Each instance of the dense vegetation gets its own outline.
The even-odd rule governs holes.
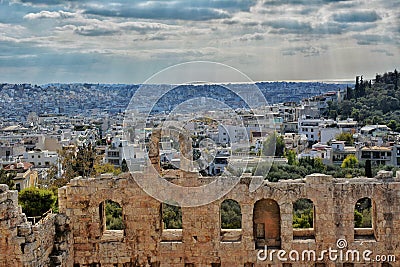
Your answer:
[[[121,168],[115,168],[112,164],[106,163],[101,163],[100,156],[96,152],[95,147],[90,145],[81,147],[76,151],[74,146],[73,148],[60,150],[59,153],[60,160],[63,167],[64,172],[62,177],[53,182],[55,187],[60,187],[65,185],[73,178],[78,176],[87,177],[91,177],[96,176],[103,173],[113,173],[115,176],[121,173]],[[127,169],[126,160],[124,166],[125,172]]]
[[[283,137],[276,132],[272,133],[274,134],[269,135],[266,139],[263,144],[262,150],[262,154],[266,156],[273,156],[280,157],[284,156],[285,145]]]
[[[22,207],[23,212],[29,217],[40,216],[51,209],[55,208],[56,199],[57,199],[52,190],[42,189],[32,187],[21,190],[19,193],[19,198],[18,196],[19,203]]]
[[[241,224],[242,218],[241,210],[240,206],[238,202],[230,199],[226,199],[228,200],[223,201],[221,205],[221,214],[220,212],[221,220],[221,228],[224,229],[241,229],[242,225]]]
[[[122,210],[121,206],[117,203],[110,200],[107,200],[105,203],[106,226],[107,231],[108,230],[123,230],[124,228],[123,220],[122,215]]]
[[[356,203],[354,214],[354,220],[355,228],[371,228],[372,226],[372,219],[371,214],[372,206],[371,199],[367,198],[363,198]]]
[[[337,115],[342,119],[353,118],[358,121],[363,125],[370,124],[385,124],[393,130],[399,132],[400,132],[400,91],[398,87],[399,81],[399,74],[397,70],[393,72],[386,73],[382,75],[376,75],[374,82],[370,81],[364,81],[362,76],[357,76],[355,87],[354,89],[348,88],[344,100],[340,103],[336,103],[332,102],[328,103],[328,109],[324,115],[335,119]]]
[[[307,199],[300,199],[293,203],[293,228],[313,228],[313,222],[314,206],[311,200]]]
[[[366,173],[366,163],[355,163],[354,159],[349,157],[342,166],[334,165],[323,165],[321,158],[303,158],[293,164],[274,164],[273,163],[268,173],[266,166],[259,166],[254,174],[264,176],[269,182],[276,182],[280,180],[293,179],[299,179],[303,178],[307,175],[315,173],[320,173],[330,175],[336,178],[348,178],[364,176],[369,177],[375,176],[379,170],[395,171],[399,170],[397,167],[380,165],[379,166],[375,166],[371,169],[371,174]]]
[[[164,225],[163,226],[164,229],[182,229],[182,211],[180,207],[163,203],[162,206],[162,220]]]
[[[8,185],[10,189],[13,189],[15,184],[14,185],[13,179],[16,175],[16,173],[14,172],[8,172],[3,169],[0,169],[0,184],[4,184]]]

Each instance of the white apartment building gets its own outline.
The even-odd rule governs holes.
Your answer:
[[[299,119],[298,124],[298,134],[301,135],[305,135],[310,142],[316,142],[320,141],[321,133],[321,129],[326,125],[333,124],[334,122],[333,120],[317,119]]]
[[[123,159],[124,159],[128,162],[136,158],[134,149],[134,145],[129,143],[127,140],[124,140],[119,137],[115,137],[112,141],[110,146],[107,146],[105,150],[105,162],[108,163],[112,164],[115,166],[120,167],[122,163]]]
[[[33,151],[25,152],[24,155],[24,160],[32,164],[36,167],[40,168],[41,167],[49,167],[53,165],[58,165],[58,156],[57,152],[50,151],[46,150],[35,150]]]
[[[240,125],[239,126],[233,125],[218,125],[218,142],[221,144],[227,144],[244,142],[249,140],[249,137],[246,128]]]

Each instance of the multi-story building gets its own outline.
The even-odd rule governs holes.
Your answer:
[[[12,179],[15,185],[16,190],[20,191],[26,188],[36,186],[38,182],[38,172],[32,169],[33,165],[31,163],[25,162],[17,162],[19,163],[14,163],[6,166],[3,170],[10,172],[16,172],[16,176]]]
[[[6,144],[0,145],[0,158],[6,161],[10,160],[10,158],[17,157],[21,155],[25,152],[25,148],[23,144],[19,143],[15,144]]]
[[[321,133],[321,129],[326,126],[324,125],[332,124],[335,122],[333,120],[317,119],[305,119],[303,118],[298,120],[298,132],[300,135],[304,134],[307,138],[309,142],[316,142],[320,141]]]
[[[123,160],[129,161],[134,159],[136,158],[134,149],[134,145],[129,143],[127,140],[124,140],[119,137],[115,137],[112,141],[110,146],[107,146],[105,150],[105,162],[108,163],[112,164],[117,167],[121,166]]]
[[[241,125],[235,126],[237,125],[218,125],[218,142],[221,144],[226,144],[237,143],[245,141],[249,139],[246,128]]]
[[[379,165],[391,165],[392,161],[392,148],[390,147],[378,146],[365,146],[360,149],[358,156],[359,161],[362,161],[371,160],[371,163]]]
[[[339,141],[333,140],[335,141],[332,141],[331,147],[329,150],[329,154],[330,164],[342,164],[343,160],[349,155],[356,155],[357,151],[355,147],[349,146],[345,146],[345,142],[343,141]]]
[[[24,154],[24,159],[28,162],[29,162],[36,167],[48,167],[59,164],[58,163],[58,156],[57,152],[45,150],[41,151],[42,150],[36,150],[32,151],[26,152]]]
[[[384,125],[366,125],[360,129],[360,132],[362,135],[371,137],[371,136],[375,137],[379,136],[381,137],[387,135],[387,134],[390,130],[390,128],[388,126]]]

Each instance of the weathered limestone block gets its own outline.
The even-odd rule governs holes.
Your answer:
[[[8,197],[0,206],[0,233],[5,239],[0,239],[0,266],[46,266],[51,261],[53,265],[68,266],[78,263],[82,266],[99,264],[106,266],[180,266],[220,266],[284,266],[278,260],[258,262],[256,243],[271,244],[286,250],[319,250],[336,247],[336,241],[341,238],[346,239],[349,248],[361,250],[370,249],[375,254],[393,254],[400,259],[400,206],[394,203],[400,203],[400,183],[391,178],[383,179],[334,179],[330,176],[315,174],[299,180],[273,183],[267,182],[254,192],[249,192],[249,177],[242,179],[229,193],[217,200],[201,207],[182,208],[183,229],[169,236],[168,230],[162,230],[161,215],[161,204],[141,190],[131,177],[92,179],[76,179],[69,185],[59,190],[60,214],[43,226],[32,226],[32,233],[25,227],[26,220],[14,200],[9,200],[9,191],[4,191]],[[108,199],[116,201],[121,205],[125,229],[120,232],[121,238],[107,240],[104,228],[104,215],[100,211],[100,203]],[[356,234],[365,235],[370,234],[371,230],[354,230],[354,214],[355,202],[364,197],[370,197],[374,205],[373,214],[375,240],[355,239]],[[315,207],[314,228],[298,231],[292,228],[293,202],[301,198],[311,199]],[[238,202],[241,208],[242,220],[242,228],[237,230],[220,229],[220,206],[224,199],[232,199]],[[186,179],[185,183],[190,185],[192,178],[196,178],[195,184],[204,184],[205,178],[199,179],[181,171],[182,178],[174,177],[174,182],[183,184],[179,179]],[[15,251],[10,255],[6,255],[1,251]],[[292,266],[310,266],[292,262]],[[369,263],[361,262],[359,266],[369,266]],[[332,263],[325,262],[327,266],[336,266]],[[0,186],[0,192],[6,188]],[[21,244],[25,253],[21,253]]]
[[[23,223],[25,224],[21,224],[17,226],[18,236],[23,237],[25,237],[31,234],[32,232],[32,224],[30,223]]]
[[[386,179],[393,179],[392,172],[393,171],[389,171],[382,170],[378,171],[377,176],[374,178],[383,180]]]
[[[319,174],[316,173],[316,174],[307,175],[305,179],[306,181],[306,183],[313,184],[322,185],[320,184],[331,183],[333,182],[333,178],[331,175]]]

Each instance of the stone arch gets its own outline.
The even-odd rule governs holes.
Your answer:
[[[254,205],[253,214],[253,232],[255,243],[256,249],[262,248],[266,245],[270,248],[280,248],[281,244],[281,223],[280,208],[278,204],[275,200],[271,199],[262,199],[257,201]]]

